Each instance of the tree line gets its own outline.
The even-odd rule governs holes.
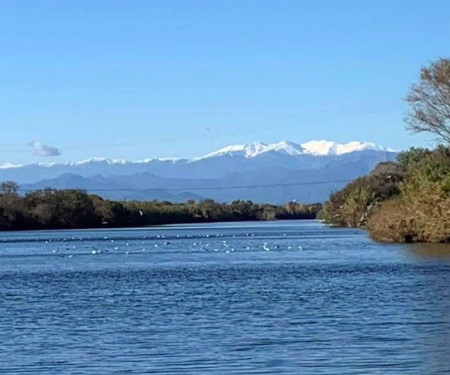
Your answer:
[[[50,188],[29,192],[24,195],[18,194],[18,184],[7,180],[0,185],[0,230],[49,229],[87,228],[108,227],[125,227],[183,223],[194,223],[228,221],[266,220],[287,219],[315,219],[321,208],[321,204],[301,204],[293,202],[283,205],[260,204],[249,201],[238,200],[230,203],[220,203],[210,199],[205,199],[199,202],[191,200],[184,203],[174,203],[166,201],[119,201],[109,200],[82,190],[74,189],[55,190]]]

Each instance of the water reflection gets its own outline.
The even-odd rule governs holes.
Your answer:
[[[418,243],[410,245],[410,249],[414,255],[427,258],[449,258],[450,261],[450,244],[436,243]]]
[[[423,373],[434,374],[449,373],[449,368],[448,358],[450,358],[450,325],[447,314],[450,310],[450,289],[444,286],[443,281],[446,282],[450,263],[450,244],[430,244],[420,243],[409,246],[412,253],[418,260],[426,260],[426,263],[417,263],[414,275],[414,282],[415,298],[409,298],[411,306],[410,310],[409,323],[415,323],[409,326],[414,329],[416,340],[417,349],[427,354]],[[434,348],[430,352],[429,348]]]

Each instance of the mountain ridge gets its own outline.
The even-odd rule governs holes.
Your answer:
[[[222,156],[226,154],[233,155],[237,154],[242,155],[248,158],[252,158],[257,157],[265,153],[274,151],[287,154],[293,156],[307,155],[322,156],[336,156],[358,151],[373,150],[378,151],[395,152],[394,150],[386,147],[376,145],[375,143],[358,141],[352,141],[344,144],[325,140],[314,140],[300,144],[287,140],[271,144],[267,144],[260,142],[254,142],[247,144],[230,145],[215,151],[207,154],[199,159]]]
[[[378,163],[394,160],[397,154],[389,149],[366,142],[353,142],[342,144],[326,141],[315,141],[304,146],[291,142],[283,141],[269,145],[258,143],[230,146],[211,156],[192,159],[163,160],[153,159],[138,162],[114,161],[104,158],[93,158],[83,162],[46,165],[31,165],[14,168],[0,169],[0,181],[11,180],[18,182],[23,192],[47,187],[60,189],[69,188],[79,188],[101,195],[106,198],[151,200],[156,199],[176,201],[210,198],[223,202],[227,202],[238,199],[252,200],[256,202],[281,203],[293,200],[306,203],[319,202],[327,199],[331,192],[340,188],[347,182],[367,173]]]
[[[204,156],[189,158],[150,158],[132,161],[121,159],[115,159],[104,157],[92,157],[84,160],[76,161],[63,162],[19,164],[7,163],[0,164],[0,171],[4,170],[34,166],[44,167],[65,166],[69,167],[80,166],[92,163],[104,163],[110,165],[145,164],[153,162],[171,163],[188,162],[193,162],[219,156],[227,155],[243,155],[249,158],[254,158],[272,152],[294,156],[310,155],[315,156],[338,156],[354,152],[369,151],[397,152],[395,150],[369,142],[357,141],[351,141],[347,143],[340,143],[332,141],[322,140],[313,140],[300,144],[287,140],[275,143],[267,144],[257,141],[245,144],[230,145],[204,155]]]

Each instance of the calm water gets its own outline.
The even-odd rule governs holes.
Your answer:
[[[0,233],[0,373],[5,374],[380,374],[450,374],[450,249],[444,246],[422,245],[382,245],[371,242],[362,231],[347,229],[330,229],[315,221],[286,221],[284,222],[173,226],[144,229],[57,231]]]

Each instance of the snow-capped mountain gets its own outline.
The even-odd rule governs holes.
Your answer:
[[[249,144],[233,145],[228,146],[208,154],[199,159],[203,159],[223,156],[226,155],[231,155],[244,156],[247,158],[253,158],[265,153],[270,152],[276,152],[288,155],[295,156],[304,154],[305,152],[301,145],[288,141],[283,141],[278,143],[272,144],[267,144],[259,142],[254,142]]]
[[[258,142],[254,142],[249,144],[235,145],[231,145],[218,150],[208,154],[198,159],[204,159],[223,156],[224,155],[237,155],[241,156],[242,155],[246,157],[255,157],[260,154],[266,149],[267,145],[263,143]]]
[[[377,145],[373,143],[367,142],[354,141],[343,144],[338,143],[324,140],[318,141],[312,141],[302,144],[302,146],[306,153],[313,155],[327,156],[348,154],[353,152],[368,151],[395,152],[394,150],[389,148]]]
[[[344,144],[321,140],[299,144],[287,141],[271,144],[256,142],[248,144],[228,146],[201,157],[188,159],[148,159],[134,162],[101,158],[94,158],[77,162],[21,165],[3,164],[0,168],[0,181],[11,180],[16,181],[25,189],[49,187],[62,188],[66,187],[87,189],[92,192],[117,189],[107,194],[111,198],[166,199],[173,197],[178,200],[188,196],[209,197],[219,200],[248,199],[278,203],[294,199],[298,201],[318,201],[326,199],[331,190],[336,189],[345,184],[344,180],[350,180],[368,172],[379,162],[392,160],[397,156],[393,150],[367,142],[351,142]]]
[[[227,155],[235,155],[244,156],[248,158],[253,158],[269,152],[276,152],[292,156],[306,155],[323,156],[332,156],[341,155],[358,151],[363,151],[368,150],[375,151],[394,152],[394,150],[368,142],[353,141],[345,144],[323,140],[315,140],[300,144],[289,141],[282,141],[278,143],[270,144],[255,142],[249,144],[233,145],[228,146],[203,156],[202,159]]]

